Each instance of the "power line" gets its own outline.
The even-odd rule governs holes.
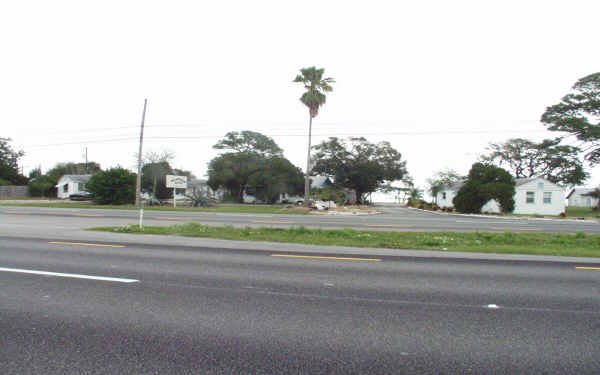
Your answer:
[[[466,135],[487,134],[520,133],[532,133],[545,132],[545,129],[503,129],[501,130],[456,130],[434,131],[408,132],[391,132],[369,133],[331,133],[315,134],[314,137],[354,137],[377,136],[421,136],[444,135]],[[43,144],[24,146],[30,148],[38,148],[59,146],[72,145],[78,145],[88,143],[104,143],[130,141],[138,138],[133,136],[131,137],[101,139]],[[148,140],[172,140],[189,141],[203,139],[215,139],[224,137],[224,134],[217,135],[185,136],[149,136],[144,138]],[[300,134],[281,133],[277,134],[265,134],[270,137],[306,137],[306,134]]]

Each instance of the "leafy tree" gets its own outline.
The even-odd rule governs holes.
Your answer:
[[[507,168],[516,178],[543,177],[552,182],[562,185],[569,185],[573,186],[582,184],[590,175],[583,169],[583,164],[579,157],[581,150],[576,147],[565,145],[560,145],[561,139],[546,139],[539,143],[519,138],[514,138],[502,143],[490,143],[488,148],[489,154],[481,156],[481,161],[492,163],[498,166]]]
[[[427,179],[427,183],[429,187],[428,190],[434,199],[437,204],[437,194],[442,191],[445,186],[449,186],[459,182],[464,179],[459,173],[451,169],[447,169],[436,172],[432,177]]]
[[[92,195],[94,202],[101,204],[126,204],[135,202],[136,178],[136,174],[132,173],[126,169],[120,167],[116,167],[94,174],[86,186],[86,190]]]
[[[301,74],[296,76],[293,82],[304,84],[305,91],[300,100],[309,110],[309,133],[308,142],[307,163],[305,179],[305,190],[304,205],[308,207],[310,195],[311,140],[312,128],[312,119],[318,115],[319,108],[326,102],[326,97],[325,92],[331,92],[333,89],[331,84],[336,82],[333,78],[323,78],[324,69],[318,69],[314,66],[306,68],[300,69]]]
[[[25,154],[22,150],[16,151],[11,147],[9,143],[12,139],[8,138],[4,138],[0,137],[0,184],[26,185],[29,180],[19,172],[18,160]]]
[[[249,177],[248,184],[256,188],[255,197],[267,203],[275,203],[283,193],[288,193],[293,195],[302,193],[303,184],[304,180],[302,171],[297,167],[293,165],[290,161],[283,157],[273,157],[262,160],[263,166]]]
[[[234,132],[226,133],[225,138],[217,142],[213,147],[214,149],[229,150],[238,153],[257,153],[266,156],[281,156],[283,151],[275,142],[272,138],[266,136],[260,133],[251,131]]]
[[[46,175],[56,177],[57,182],[63,175],[72,174],[76,175],[85,174],[92,174],[102,170],[101,169],[100,164],[92,161],[85,163],[77,163],[71,162],[57,163],[54,167],[47,171]]]
[[[453,203],[457,211],[465,213],[480,213],[483,206],[492,199],[496,200],[500,204],[501,212],[511,212],[514,210],[515,180],[509,172],[501,168],[491,165],[480,163],[475,163],[472,167],[465,183],[460,189],[454,198]]]
[[[356,190],[357,203],[362,203],[365,195],[384,188],[387,182],[404,179],[407,175],[406,162],[401,160],[401,154],[392,147],[389,142],[371,143],[362,137],[357,138],[352,137],[346,142],[335,137],[330,137],[328,141],[324,141],[314,147],[316,151],[314,158],[315,162],[313,172],[332,177],[337,185]]]
[[[282,151],[272,139],[259,133],[248,131],[241,132],[230,132],[213,147],[219,149],[231,150],[212,159],[208,166],[208,185],[215,190],[221,187],[225,188],[231,196],[235,197],[239,203],[243,202],[244,192],[249,185],[259,189],[257,191],[263,200],[270,201],[276,200],[280,193],[290,190],[295,192],[298,169],[282,156]]]
[[[542,116],[541,121],[552,131],[558,131],[570,133],[574,135],[580,140],[589,144],[587,150],[586,159],[593,165],[600,163],[600,71],[582,78],[576,82],[572,88],[573,91],[563,97],[560,103],[548,107]]]
[[[49,175],[42,175],[32,180],[29,184],[29,192],[31,196],[36,197],[56,197],[57,193],[56,185],[58,180],[56,177]]]

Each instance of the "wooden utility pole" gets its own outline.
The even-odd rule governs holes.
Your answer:
[[[141,127],[139,144],[138,157],[138,167],[136,187],[136,196],[135,205],[139,207],[141,202],[141,191],[142,157],[142,153],[143,137],[145,118],[147,103],[147,99],[144,100],[143,115],[142,113]]]

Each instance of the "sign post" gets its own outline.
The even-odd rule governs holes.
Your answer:
[[[185,189],[187,188],[187,176],[166,175],[166,184],[167,188],[173,188],[173,206],[176,207],[176,188]]]

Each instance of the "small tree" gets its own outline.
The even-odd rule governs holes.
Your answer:
[[[101,204],[126,204],[135,202],[136,179],[136,175],[125,169],[120,167],[116,167],[108,170],[96,173],[90,179],[86,186],[86,190],[92,195],[94,202]]]
[[[26,185],[29,180],[19,172],[18,160],[25,155],[22,150],[16,151],[11,147],[9,143],[12,139],[8,138],[4,138],[0,137],[0,176],[1,184]]]
[[[514,210],[515,180],[508,171],[498,167],[481,163],[475,163],[472,167],[465,183],[460,189],[454,198],[453,203],[457,211],[465,213],[480,213],[483,206],[489,201],[493,199],[499,203],[502,212],[511,212]]]
[[[428,190],[432,197],[435,203],[437,204],[437,194],[445,187],[450,186],[458,182],[463,180],[463,177],[457,172],[451,169],[448,169],[436,172],[432,177],[427,179],[427,183],[429,187]]]

